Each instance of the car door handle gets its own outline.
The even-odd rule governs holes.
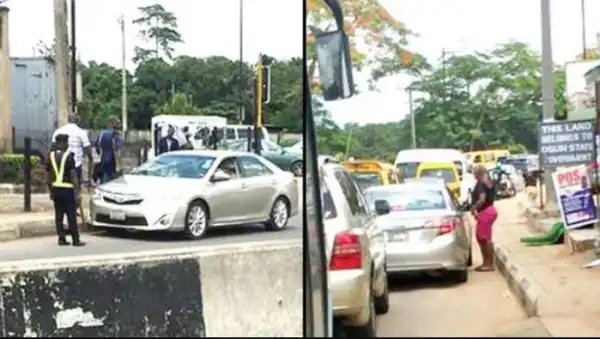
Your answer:
[[[273,179],[271,182],[271,184],[276,185],[277,184],[277,180]]]
[[[243,189],[247,188],[247,184],[243,183],[241,185],[242,190]]]

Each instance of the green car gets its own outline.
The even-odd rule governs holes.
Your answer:
[[[261,156],[265,158],[285,171],[291,171],[294,175],[299,177],[303,175],[303,170],[302,153],[286,150],[273,142],[265,139],[266,140],[262,140],[262,147]],[[237,141],[229,144],[227,149],[238,151],[247,151],[247,141]]]

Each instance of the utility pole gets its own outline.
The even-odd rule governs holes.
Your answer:
[[[442,98],[445,103],[446,100],[446,93],[447,95],[446,86],[446,49],[444,48],[442,48],[441,60],[442,64],[442,76],[443,94],[443,98]]]
[[[582,31],[582,46],[583,50],[582,57],[583,60],[587,60],[586,37],[586,28],[585,7],[585,0],[581,0],[581,11]]]
[[[75,0],[70,0],[70,17],[71,39],[71,51],[70,60],[71,64],[70,75],[70,82],[71,112],[76,115],[78,111],[77,108],[78,104],[77,91],[77,63],[76,40],[76,7]]]
[[[416,134],[416,126],[415,115],[413,107],[413,89],[409,86],[406,90],[408,94],[409,104],[409,110],[411,126],[411,144],[413,149],[417,149]]]
[[[551,21],[550,0],[541,0],[541,27],[542,49],[541,61],[542,85],[542,110],[543,120],[553,120],[555,113],[554,81],[553,76],[554,67],[552,58],[551,27]],[[555,208],[552,177],[552,172],[549,168],[544,170],[544,179],[546,192],[545,194],[546,200],[545,205],[551,208]],[[542,162],[540,156],[540,166]]]
[[[10,68],[11,66],[9,50],[9,8],[5,7],[0,4],[0,132],[2,136],[0,139],[0,152],[12,152],[13,127],[12,122],[12,100],[11,85]]]
[[[122,56],[121,75],[122,79],[121,90],[122,99],[121,108],[121,114],[122,128],[123,136],[125,136],[128,129],[128,113],[127,108],[128,104],[127,93],[127,86],[126,55],[126,47],[125,24],[125,19],[124,15],[121,15],[118,20],[121,30],[121,51]]]
[[[239,73],[240,71],[239,80],[239,98],[240,102],[239,113],[239,124],[243,124],[245,120],[245,95],[246,91],[245,89],[244,68],[243,53],[244,29],[243,20],[244,16],[243,7],[243,0],[239,0],[239,60]]]
[[[67,63],[68,57],[67,8],[65,0],[54,0],[54,13],[55,35],[55,58],[54,56],[57,87],[58,119],[58,127],[67,124],[69,112],[68,101],[68,96],[69,96],[67,75],[68,71]]]

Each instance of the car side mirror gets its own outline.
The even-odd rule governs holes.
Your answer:
[[[324,100],[328,101],[349,98],[354,94],[354,85],[350,55],[349,41],[347,36],[344,31],[339,30],[320,34],[315,37],[316,44],[317,59],[319,67],[319,83]]]
[[[375,210],[378,216],[379,215],[385,215],[390,213],[391,212],[391,208],[389,204],[386,200],[376,200],[375,203]]]
[[[213,175],[210,180],[210,181],[214,183],[219,182],[227,181],[231,179],[231,178],[228,174],[221,170],[217,170]]]

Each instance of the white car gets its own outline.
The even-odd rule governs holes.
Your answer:
[[[335,323],[342,326],[344,331],[360,338],[369,338],[376,337],[376,314],[383,314],[388,311],[389,301],[386,268],[385,240],[384,234],[377,224],[376,219],[359,188],[344,168],[338,164],[325,164],[320,167],[323,213],[328,271],[328,280]]]

